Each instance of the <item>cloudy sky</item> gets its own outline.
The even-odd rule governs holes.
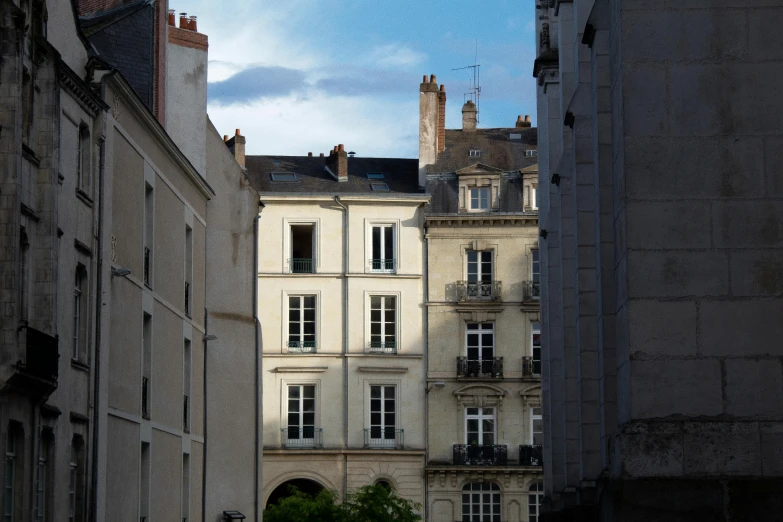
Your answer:
[[[209,115],[221,133],[232,135],[236,127],[246,136],[248,154],[304,155],[308,152],[326,152],[340,142],[360,156],[416,157],[418,153],[418,90],[423,74],[437,74],[438,83],[447,85],[447,128],[461,127],[461,109],[473,75],[469,70],[452,70],[477,63],[481,64],[480,127],[512,127],[518,114],[530,114],[535,122],[535,85],[532,73],[534,54],[534,0],[283,0],[216,2],[212,0],[170,0],[170,8],[198,16],[199,31],[209,35]]]

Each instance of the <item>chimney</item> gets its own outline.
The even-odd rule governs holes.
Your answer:
[[[189,27],[188,27],[191,31],[198,32],[197,29],[197,16],[193,15],[194,16],[190,16],[189,21]]]
[[[238,164],[244,169],[245,167],[245,150],[246,138],[240,134],[240,129],[236,129],[234,137],[226,141],[226,145],[234,156]]]
[[[472,100],[468,100],[464,105],[462,109],[462,119],[463,123],[462,128],[463,132],[470,132],[476,130],[477,114],[476,106]]]
[[[426,166],[436,162],[438,149],[438,131],[439,93],[435,75],[431,75],[429,79],[424,75],[420,88],[420,114],[419,137],[419,186],[424,187],[426,183]],[[444,92],[444,103],[445,101],[445,90]]]
[[[446,96],[445,85],[441,84],[438,94],[438,115],[437,138],[437,154],[445,150],[445,124],[446,102]]]
[[[531,127],[530,116],[526,114],[523,121],[523,118],[520,114],[516,122],[516,128],[527,128]]]
[[[175,10],[173,9],[169,9],[168,12],[168,25],[171,26],[176,26],[176,19]]]
[[[308,152],[307,156],[309,157],[313,157],[313,153],[312,152]]]
[[[189,25],[187,13],[183,12],[180,15],[179,24],[179,28],[188,30],[188,23]]]
[[[326,168],[336,177],[338,182],[344,182],[348,181],[348,159],[344,144],[338,144],[329,154],[329,156],[326,161]]]

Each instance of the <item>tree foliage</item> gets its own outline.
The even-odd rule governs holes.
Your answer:
[[[346,500],[341,504],[337,504],[337,495],[334,491],[322,490],[314,497],[298,491],[294,486],[289,486],[290,496],[284,498],[276,505],[269,506],[264,512],[263,519],[267,522],[415,522],[422,519],[415,513],[420,506],[407,499],[402,498],[380,485],[368,485],[348,494]]]

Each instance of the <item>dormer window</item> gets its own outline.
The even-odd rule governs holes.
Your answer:
[[[537,153],[538,151],[534,149],[530,149],[525,151],[525,156],[528,157],[537,157]]]
[[[385,177],[383,173],[373,172],[369,172],[367,173],[366,174],[367,178],[373,180],[381,180],[385,179]]]
[[[470,189],[470,196],[469,211],[488,211],[490,208],[490,187],[477,187]]]
[[[270,175],[272,181],[281,182],[294,182],[298,181],[295,173],[279,172],[271,172]]]
[[[479,150],[470,150],[469,152],[469,156],[472,157],[480,157],[481,155],[481,151]]]
[[[389,186],[385,183],[371,183],[370,186],[372,191],[388,192],[389,190]]]

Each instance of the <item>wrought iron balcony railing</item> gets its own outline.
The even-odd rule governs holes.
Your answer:
[[[289,261],[289,265],[290,273],[315,273],[314,269],[315,267],[315,258],[290,258]]]
[[[501,300],[501,295],[502,285],[501,281],[483,282],[475,282],[457,281],[456,286],[458,300],[462,301],[471,300]]]
[[[524,376],[534,376],[538,377],[541,373],[541,359],[535,359],[531,356],[522,356],[522,371]]]
[[[287,348],[289,353],[316,353],[316,341],[288,341]]]
[[[540,281],[523,281],[523,297],[525,301],[536,300],[540,300]]]
[[[494,357],[490,359],[470,359],[460,355],[457,359],[457,378],[489,378],[498,379],[503,378],[503,357]]]
[[[282,443],[284,448],[289,449],[303,449],[322,448],[323,444],[322,437],[322,428],[318,428],[310,426],[296,427],[285,428],[281,430],[282,434]]]
[[[402,449],[404,446],[404,429],[373,427],[374,428],[364,429],[364,444],[366,448],[383,448]]]
[[[393,354],[397,352],[396,342],[392,341],[388,342],[370,341],[368,345],[368,353],[387,354]]]
[[[528,466],[539,467],[543,466],[543,460],[542,445],[519,445],[519,466]]]
[[[503,466],[507,465],[507,445],[491,445],[457,444],[453,446],[453,461],[454,465],[472,466]]]
[[[150,286],[151,266],[151,251],[149,247],[144,247],[143,256],[144,254],[143,263],[143,281],[145,285]]]
[[[370,267],[373,272],[381,272],[388,273],[396,271],[396,259],[391,258],[391,259],[386,258],[384,259],[370,259],[369,262]]]

